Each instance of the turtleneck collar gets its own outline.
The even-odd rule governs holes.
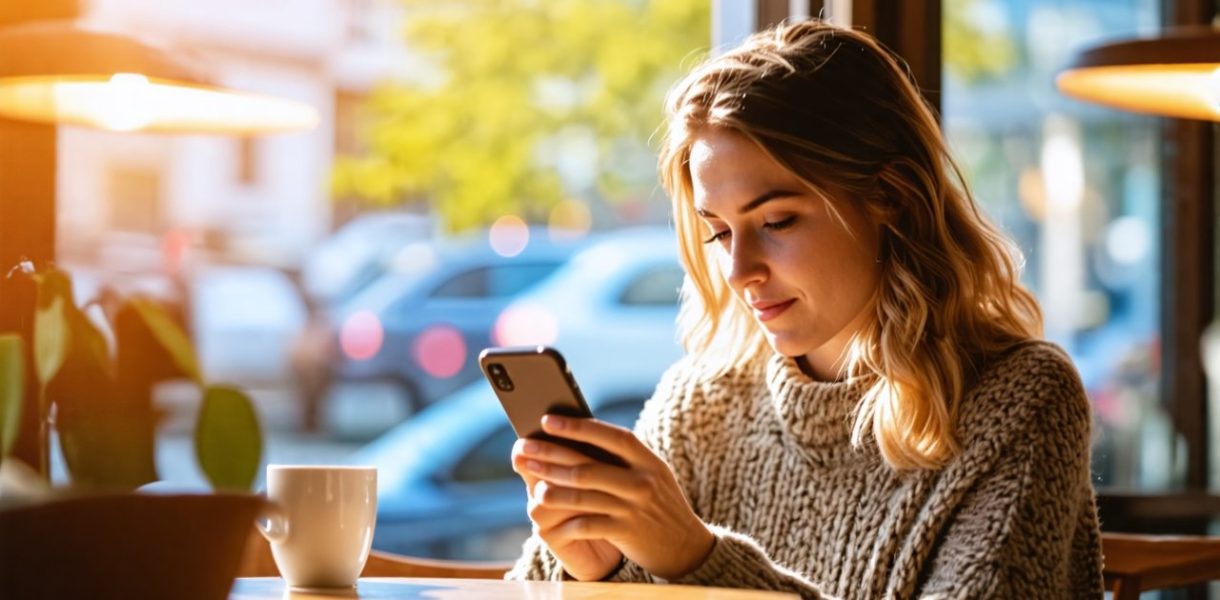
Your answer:
[[[832,382],[815,381],[801,370],[795,359],[775,353],[768,359],[766,366],[766,381],[772,406],[782,427],[785,438],[800,447],[812,450],[833,447],[846,448],[849,444],[855,409],[864,392],[873,381],[873,377],[858,377]]]

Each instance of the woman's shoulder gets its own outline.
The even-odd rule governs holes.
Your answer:
[[[760,386],[765,386],[765,360],[753,359],[729,367],[695,354],[688,354],[669,367],[661,377],[650,403],[656,405],[655,410],[663,406],[670,411],[677,410],[683,412],[705,414],[719,406],[741,406],[740,399],[753,393]]]
[[[687,354],[668,368],[661,378],[662,385],[668,385],[692,394],[713,394],[722,390],[740,391],[741,388],[758,386],[764,382],[766,371],[766,357],[752,358],[729,365],[695,354]]]
[[[1017,427],[1049,412],[1061,412],[1077,425],[1087,428],[1091,418],[1088,400],[1078,372],[1067,353],[1057,345],[1047,341],[1033,339],[1020,342],[990,361],[976,379],[976,383],[965,396],[960,411],[960,418],[966,430],[981,433],[998,427],[1007,429]]]
[[[978,379],[978,385],[999,386],[1006,386],[1020,389],[1043,386],[1057,386],[1080,387],[1080,379],[1076,369],[1069,356],[1060,346],[1042,339],[1030,339],[1016,343],[998,356],[987,362]]]
[[[988,362],[977,381],[981,384],[1060,383],[1080,382],[1080,378],[1066,351],[1058,345],[1043,339],[1028,339],[1015,344]]]

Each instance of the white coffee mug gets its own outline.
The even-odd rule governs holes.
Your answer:
[[[326,466],[268,465],[267,470],[267,497],[270,505],[258,524],[260,530],[269,541],[275,562],[287,584],[294,588],[349,588],[355,585],[367,559],[373,538],[376,515],[376,468],[360,466]]]

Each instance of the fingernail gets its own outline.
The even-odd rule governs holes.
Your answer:
[[[525,453],[530,454],[535,454],[539,453],[540,447],[539,443],[532,441],[525,441],[522,448]]]
[[[566,426],[566,419],[553,415],[546,415],[544,418],[544,424],[556,430],[563,430]]]
[[[540,472],[543,470],[543,466],[541,462],[532,460],[526,460],[526,467],[531,471]]]

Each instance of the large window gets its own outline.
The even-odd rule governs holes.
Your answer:
[[[79,301],[99,318],[130,290],[152,295],[186,326],[203,381],[232,385],[248,393],[263,438],[255,492],[266,464],[375,464],[382,484],[375,547],[449,558],[502,559],[518,554],[529,527],[522,484],[507,467],[513,434],[476,362],[481,349],[495,345],[548,343],[563,352],[596,415],[627,425],[681,351],[675,339],[676,295],[681,279],[668,205],[657,187],[654,149],[666,89],[710,48],[710,0],[363,0],[302,3],[288,22],[274,10],[241,11],[241,28],[226,27],[172,3],[151,13],[143,0],[82,0],[81,17],[139,38],[153,21],[211,77],[243,91],[307,101],[321,116],[316,129],[271,137],[60,135],[59,164],[57,215],[7,206],[0,223],[24,220],[23,232],[57,220],[58,264],[73,275]],[[145,399],[156,416],[155,472],[140,473],[171,489],[207,488],[192,441],[202,398],[191,382],[160,382]],[[80,479],[57,452],[52,459],[55,480]],[[156,173],[109,168],[114,156],[130,165],[157,164]],[[218,15],[243,4],[222,1]]]
[[[1018,243],[1027,260],[1024,282],[1036,293],[1044,309],[1047,337],[1066,348],[1076,363],[1093,404],[1100,433],[1094,446],[1094,469],[1097,485],[1161,490],[1181,484],[1180,462],[1174,460],[1175,439],[1164,399],[1159,396],[1160,363],[1161,133],[1159,120],[1090,106],[1065,98],[1054,89],[1054,76],[1081,47],[1109,38],[1155,32],[1159,25],[1159,3],[1142,0],[1075,0],[1071,1],[951,0],[944,3],[943,123],[945,132],[980,204]]]

